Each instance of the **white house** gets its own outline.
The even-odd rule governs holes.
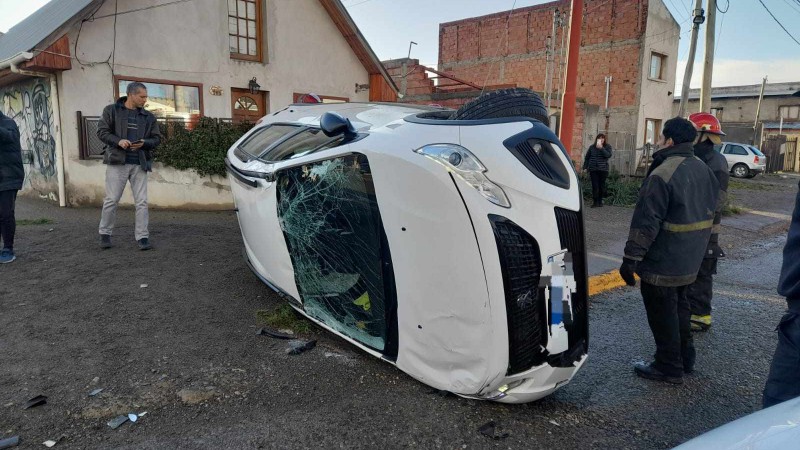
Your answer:
[[[339,0],[53,0],[0,37],[0,110],[14,119],[20,127],[27,175],[24,193],[48,197],[64,205],[101,204],[104,193],[104,168],[94,135],[96,120],[105,106],[124,94],[126,83],[139,80],[148,86],[149,101],[147,108],[159,117],[191,119],[200,116],[253,120],[292,102],[305,93],[314,92],[327,101],[395,101],[397,89]],[[226,178],[198,176],[195,172],[181,172],[157,164],[149,184],[149,201],[152,206],[171,207],[226,208],[232,203]]]

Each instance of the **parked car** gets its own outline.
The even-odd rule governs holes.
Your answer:
[[[723,142],[722,144],[715,145],[715,149],[723,154],[727,160],[730,171],[733,176],[739,178],[751,178],[760,173],[765,173],[766,169],[766,156],[759,150],[751,145],[736,143]]]
[[[704,450],[708,449],[725,450],[785,450],[795,448],[800,440],[800,398],[795,398],[751,414],[719,427],[689,441],[675,448],[675,450]]]
[[[498,92],[467,109],[456,111],[396,104],[295,104],[271,114],[233,145],[226,157],[248,264],[256,275],[308,319],[432,387],[466,397],[514,403],[534,401],[567,384],[586,360],[588,347],[587,278],[581,191],[576,173],[560,141],[544,123],[523,114],[519,106],[537,99],[534,110],[544,113],[540,99]]]

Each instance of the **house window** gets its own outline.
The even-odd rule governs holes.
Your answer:
[[[779,117],[785,119],[800,119],[800,105],[795,105],[791,106],[779,106]]]
[[[145,108],[157,117],[189,119],[193,115],[202,115],[202,84],[198,84],[163,80],[145,79],[130,77],[115,76],[117,96],[125,95],[128,84],[135,82],[140,82],[144,84],[147,90],[148,98]]]
[[[716,117],[721,123],[722,120],[723,108],[711,108],[710,111],[710,113]]]
[[[323,95],[314,94],[322,100],[322,103],[338,103],[349,102],[349,98]],[[299,93],[295,92],[293,95],[293,103],[305,102],[314,103],[314,101],[307,98],[302,98],[308,94],[303,93]]]
[[[228,13],[229,47],[231,58],[257,61],[261,60],[262,51],[261,30],[261,16],[262,0],[228,0]]]
[[[666,63],[666,57],[665,55],[653,52],[651,54],[650,67],[649,78],[656,80],[664,80],[664,67]]]
[[[658,142],[661,129],[661,120],[653,119],[646,119],[645,128],[644,144],[654,145]]]

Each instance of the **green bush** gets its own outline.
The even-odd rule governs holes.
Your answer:
[[[155,160],[180,170],[194,170],[201,175],[218,175],[225,176],[226,172],[224,163],[224,159],[228,150],[239,138],[254,126],[249,123],[234,123],[215,118],[201,117],[193,130],[188,130],[183,122],[169,122],[163,126],[162,133],[166,137],[155,151]]]
[[[631,206],[635,205],[642,180],[638,178],[631,178],[625,177],[614,171],[612,171],[606,180],[606,184],[608,196],[604,198],[604,205],[621,206]],[[592,202],[592,190],[591,181],[586,170],[580,175],[580,179],[584,200],[587,202]]]

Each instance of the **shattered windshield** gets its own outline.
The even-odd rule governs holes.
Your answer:
[[[387,314],[394,298],[393,284],[391,267],[369,166],[366,156],[354,154],[286,169],[280,172],[278,178],[278,215],[293,265],[298,290],[307,313],[339,332],[377,350],[384,350],[387,339]]]
[[[238,147],[239,150],[244,152],[253,158],[257,158],[260,155],[270,146],[286,135],[297,131],[301,127],[292,125],[271,125],[259,129],[255,131],[244,141]]]

